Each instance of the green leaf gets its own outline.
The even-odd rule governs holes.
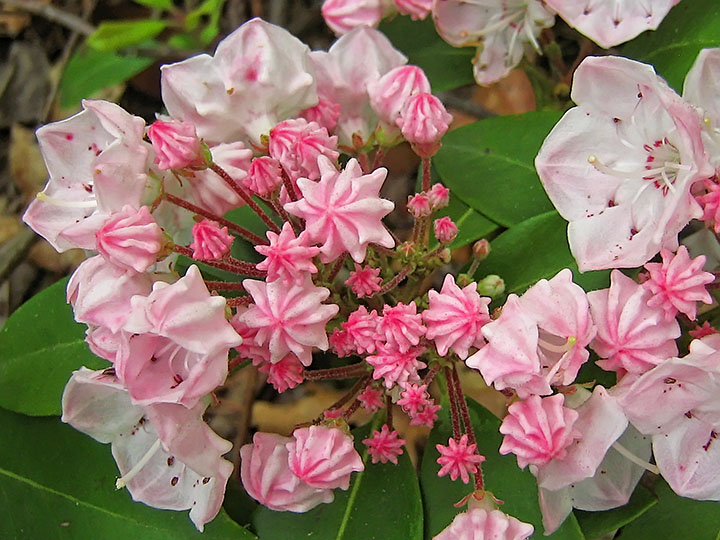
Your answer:
[[[159,20],[130,20],[126,21],[116,21],[104,22],[99,25],[96,31],[87,38],[87,44],[92,48],[101,51],[116,51],[123,48],[139,44],[155,37],[167,27],[168,22]]]
[[[409,64],[417,65],[424,70],[430,81],[434,92],[440,92],[468,84],[473,84],[472,60],[476,50],[472,47],[455,48],[444,41],[437,33],[430,17],[423,21],[412,21],[409,16],[397,16],[390,21],[382,23],[379,28],[391,41],[395,47],[402,51],[409,58]]]
[[[589,512],[576,510],[575,513],[581,528],[587,538],[599,538],[605,535],[610,534],[641,516],[651,508],[657,504],[658,500],[649,490],[640,485],[635,490],[627,504],[621,507],[606,511],[600,512]]]
[[[204,17],[208,18],[205,26],[200,33],[200,41],[205,45],[209,44],[217,35],[219,31],[219,22],[222,11],[224,0],[205,0],[195,9],[188,14],[185,20],[185,26],[186,30],[191,31],[195,30],[201,23]]]
[[[75,323],[71,307],[65,302],[66,277],[33,297],[14,312],[0,332],[0,406],[28,415],[57,415],[61,413],[60,404],[63,389],[73,371],[84,365],[92,369],[108,368],[108,363],[91,353],[84,340],[86,325]]]
[[[82,99],[91,97],[100,90],[126,81],[145,69],[153,63],[153,59],[145,57],[124,56],[111,52],[98,51],[88,48],[82,48],[75,52],[67,64],[60,83],[60,103],[62,108],[69,109],[77,107]]]
[[[172,8],[173,4],[172,0],[132,0],[136,3],[150,8],[168,10]]]
[[[486,458],[483,467],[486,489],[505,502],[499,510],[535,527],[534,537],[541,539],[543,530],[537,498],[537,486],[534,478],[528,470],[519,470],[514,455],[501,456],[498,451],[503,438],[499,431],[500,421],[486,409],[470,398],[468,403],[479,450]],[[454,504],[473,491],[473,486],[464,484],[459,480],[452,482],[448,476],[437,477],[439,466],[436,461],[440,455],[435,446],[439,444],[447,445],[453,433],[448,412],[449,405],[445,396],[439,418],[429,437],[421,467],[421,484],[426,520],[425,538],[430,539],[444,529],[463,508],[454,508]],[[552,535],[545,537],[554,540],[586,540],[572,513],[562,526]]]
[[[260,540],[290,540],[310,538],[322,540],[420,540],[423,534],[423,519],[422,506],[416,474],[406,452],[399,457],[398,464],[371,464],[365,446],[361,441],[369,435],[371,426],[364,426],[353,431],[356,449],[361,453],[365,467],[365,472],[354,473],[348,491],[335,490],[335,501],[330,504],[322,504],[305,514],[295,514],[288,512],[275,512],[260,506],[255,514],[254,523]],[[372,429],[379,428],[377,420]]]
[[[720,535],[720,502],[698,501],[681,497],[675,494],[664,481],[657,481],[655,488],[655,493],[659,499],[658,504],[623,528],[621,535],[622,540],[674,539],[701,540],[716,540]]]
[[[684,79],[701,49],[720,46],[720,6],[716,0],[693,0],[683,2],[672,8],[657,30],[644,33],[626,45],[622,50],[623,55],[654,65],[658,73],[665,78],[672,87],[681,92]]]
[[[547,135],[560,118],[560,112],[546,111],[520,115],[489,118],[449,132],[443,139],[443,144],[433,162],[444,184],[469,206],[477,210],[491,220],[505,226],[517,224],[531,217],[553,209],[535,171],[534,160],[541,145]]]
[[[455,249],[471,243],[479,239],[488,235],[499,228],[499,225],[489,220],[475,210],[469,207],[456,197],[451,196],[450,203],[447,207],[439,211],[433,218],[440,218],[448,215],[455,223],[458,227],[459,231],[457,236],[450,246],[451,249]],[[433,238],[431,248],[437,245],[437,240]]]
[[[505,282],[507,293],[520,293],[541,279],[548,279],[564,268],[571,268],[574,273],[574,281],[588,291],[609,286],[609,271],[596,271],[580,274],[568,246],[566,236],[567,222],[553,210],[531,218],[505,231],[492,241],[490,255],[479,266],[475,276],[482,277],[489,274],[498,274]]]
[[[212,522],[207,525],[203,534],[196,531],[186,512],[162,511],[132,501],[127,489],[116,490],[114,484],[118,473],[108,445],[104,445],[60,422],[59,418],[30,418],[0,409],[0,494],[0,506],[3,510],[0,522],[0,538],[8,540],[48,539],[53,538],[73,540],[84,539],[123,540],[134,538],[141,540],[174,540],[192,538],[207,540],[248,540],[255,537],[230,519],[224,511]]]

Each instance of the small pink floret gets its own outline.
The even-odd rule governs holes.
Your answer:
[[[193,226],[192,231],[193,241],[190,246],[193,251],[193,258],[200,260],[217,260],[222,258],[229,253],[234,237],[228,231],[227,227],[220,227],[218,223],[210,220],[202,220]]]
[[[320,171],[317,164],[317,159],[321,154],[327,157],[332,161],[336,161],[340,155],[337,151],[337,137],[328,135],[327,129],[314,122],[309,122],[303,118],[284,120],[278,124],[270,131],[268,148],[270,156],[278,160],[293,181],[300,177],[308,178],[314,180],[320,178]]]
[[[403,454],[402,447],[406,441],[399,438],[399,433],[395,430],[390,431],[386,423],[380,431],[374,430],[371,437],[362,441],[368,448],[368,452],[372,459],[372,463],[385,463],[390,462],[394,464],[398,464],[398,456]]]
[[[279,235],[269,230],[266,234],[271,245],[255,245],[256,250],[267,258],[258,264],[257,268],[268,272],[267,281],[271,282],[279,280],[288,285],[292,283],[301,284],[304,280],[306,275],[317,273],[317,269],[312,260],[320,251],[319,247],[310,246],[308,235],[304,232],[297,238],[290,223],[285,222]]]
[[[448,113],[440,100],[430,93],[420,93],[410,97],[396,122],[406,140],[412,144],[413,148],[420,157],[427,158],[435,154],[440,146],[440,140],[447,131],[453,117]]]
[[[434,220],[433,228],[436,239],[443,245],[447,245],[451,244],[458,234],[458,228],[451,218],[447,216]]]
[[[410,348],[418,345],[421,337],[425,334],[426,330],[422,322],[422,315],[417,313],[417,306],[413,300],[409,304],[399,303],[395,306],[385,305],[383,308],[383,315],[379,324],[379,332],[384,335],[387,343],[398,348],[400,352],[407,352]]]
[[[463,434],[457,442],[454,438],[450,438],[448,446],[437,444],[436,449],[442,456],[436,460],[441,467],[438,473],[439,477],[450,475],[451,480],[455,481],[459,476],[466,485],[470,480],[470,474],[475,474],[478,470],[479,464],[485,461],[485,457],[480,455],[476,451],[476,444],[468,444],[468,438],[467,434]]]
[[[253,159],[248,170],[247,175],[242,181],[243,185],[248,189],[261,196],[266,196],[275,191],[282,183],[282,169],[278,160],[268,156],[260,156]]]
[[[685,246],[681,245],[675,254],[665,249],[661,250],[662,263],[646,263],[645,268],[649,271],[650,279],[644,282],[643,286],[653,294],[648,302],[648,306],[663,306],[666,320],[672,320],[678,312],[682,312],[692,320],[696,318],[698,300],[708,304],[712,304],[712,298],[707,290],[706,285],[713,282],[715,278],[712,273],[706,272],[702,269],[706,259],[704,255],[691,259]]]
[[[384,391],[371,385],[367,385],[364,389],[357,397],[363,408],[373,413],[379,410],[385,406]]]
[[[148,207],[142,206],[139,210],[135,210],[131,205],[126,205],[118,212],[111,214],[109,218],[96,233],[97,250],[107,261],[121,269],[143,272],[155,263],[164,243],[163,231],[150,214]]]
[[[373,268],[368,265],[362,267],[355,262],[355,270],[350,272],[350,276],[345,282],[346,285],[350,286],[354,293],[360,298],[367,296],[371,296],[381,289],[382,280],[379,276],[381,268]]]

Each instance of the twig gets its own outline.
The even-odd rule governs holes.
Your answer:
[[[29,13],[40,16],[50,21],[61,25],[73,31],[86,36],[95,32],[96,28],[81,17],[65,11],[53,5],[38,1],[26,0],[1,0],[4,5],[20,9]]]

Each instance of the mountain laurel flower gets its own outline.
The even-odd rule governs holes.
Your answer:
[[[350,272],[350,276],[345,282],[360,299],[366,296],[371,296],[381,289],[382,280],[379,276],[381,269],[372,267],[368,265],[362,267],[355,262],[355,270]]]
[[[339,488],[346,491],[349,486],[351,473],[364,471],[364,463],[354,447],[352,437],[340,429],[327,427],[319,425],[314,425],[309,427],[296,429],[293,433],[293,440],[287,443],[286,447],[289,453],[288,462],[291,471],[304,482],[312,487],[320,489],[332,489]]]
[[[195,224],[192,229],[193,242],[189,245],[193,252],[193,258],[200,260],[217,260],[222,258],[229,253],[233,242],[234,238],[228,231],[227,227],[220,227],[218,223],[210,220],[205,219]]]
[[[642,2],[613,1],[595,2],[577,2],[573,0],[545,0],[546,5],[553,10],[571,26],[603,48],[607,49],[631,40],[641,33],[647,30],[655,30],[673,6],[681,0],[646,0]]]
[[[536,395],[530,396],[527,400],[514,402],[508,409],[508,413],[498,431],[505,436],[499,452],[504,455],[510,453],[517,455],[518,466],[523,470],[528,464],[541,467],[554,459],[563,459],[567,453],[566,448],[582,435],[572,427],[578,417],[577,411],[564,407],[564,396],[559,394],[543,398]]]
[[[368,453],[372,459],[372,463],[385,463],[390,462],[397,465],[399,456],[403,454],[402,446],[407,442],[399,437],[399,433],[395,430],[390,430],[387,424],[383,424],[381,431],[374,430],[370,437],[362,441],[368,448]]]
[[[397,347],[400,352],[407,352],[412,347],[418,345],[422,336],[427,332],[422,322],[422,315],[417,313],[417,306],[413,300],[408,305],[401,302],[394,306],[386,305],[383,308],[383,314],[379,324],[379,332],[384,335],[388,344]]]
[[[368,84],[368,90],[371,106],[381,120],[390,125],[394,126],[410,96],[420,93],[431,93],[430,82],[422,69],[413,65],[407,65],[394,68],[375,81]]]
[[[317,268],[312,260],[320,251],[319,247],[310,246],[307,233],[303,232],[296,238],[291,224],[286,222],[279,234],[267,230],[266,235],[270,243],[269,245],[259,245],[255,246],[256,251],[267,258],[256,265],[257,269],[268,271],[267,282],[282,280],[287,286],[291,283],[301,284],[304,280],[306,275],[317,273]]]
[[[282,168],[279,161],[269,156],[260,156],[254,158],[251,163],[246,176],[242,181],[243,186],[252,192],[263,197],[267,196],[276,190],[282,183]]]
[[[430,397],[427,391],[427,384],[418,385],[416,384],[406,384],[403,390],[400,394],[401,399],[397,400],[397,405],[400,405],[404,411],[410,416],[414,416],[417,412],[425,407],[430,402]]]
[[[544,141],[535,162],[541,182],[559,213],[569,222],[568,235],[570,248],[581,272],[599,269],[634,267],[644,264],[663,248],[675,250],[678,244],[677,235],[692,218],[700,218],[703,211],[690,191],[693,184],[712,176],[714,171],[707,159],[702,138],[702,117],[695,108],[681,99],[655,72],[652,66],[620,57],[586,57],[574,73],[571,98],[579,105],[567,112]]]
[[[282,280],[270,282],[246,279],[242,284],[255,301],[236,318],[238,323],[257,330],[254,340],[255,344],[269,347],[271,362],[279,362],[290,352],[294,353],[305,367],[312,363],[312,349],[315,347],[323,351],[328,349],[328,340],[325,328],[328,321],[338,313],[339,307],[334,304],[321,304],[331,294],[327,288],[314,286],[308,273],[303,282],[286,286]]]
[[[675,254],[665,249],[661,250],[662,263],[646,263],[645,267],[650,275],[650,279],[644,282],[643,286],[654,294],[648,302],[648,306],[661,305],[665,311],[666,320],[673,319],[678,311],[684,313],[692,320],[696,318],[698,300],[710,305],[713,300],[705,286],[713,282],[715,278],[713,274],[702,270],[706,257],[702,255],[691,259],[685,246],[681,245]]]
[[[379,388],[376,388],[372,385],[368,385],[356,396],[363,408],[372,413],[376,412],[386,406],[385,398],[385,394],[383,390]]]
[[[287,445],[293,442],[292,438],[269,433],[256,432],[253,437],[253,443],[242,446],[240,450],[241,463],[240,472],[241,481],[248,495],[263,505],[275,511],[289,511],[299,513],[305,512],[320,504],[332,502],[334,497],[331,489],[314,488],[301,480],[291,471],[288,462],[290,456]]]
[[[148,127],[147,134],[151,142],[156,156],[155,162],[161,170],[173,169],[177,170],[196,166],[204,168],[204,154],[203,149],[194,127],[191,123],[173,120],[169,121],[162,121],[158,120]]]
[[[378,332],[379,316],[376,310],[368,312],[366,307],[361,305],[353,312],[349,315],[347,320],[341,324],[343,331],[347,333],[354,349],[359,354],[370,353],[374,353],[378,344],[382,342],[383,336]]]
[[[121,269],[134,271],[138,273],[143,272],[155,263],[165,243],[165,239],[162,230],[151,215],[147,206],[142,206],[138,211],[128,204],[118,212],[111,214],[109,218],[95,234],[96,238],[97,250],[107,261]]]
[[[331,99],[320,96],[317,105],[301,111],[300,116],[310,122],[314,122],[326,129],[329,133],[333,133],[337,125],[340,115],[340,105]]]
[[[587,295],[593,319],[597,327],[597,334],[590,347],[603,359],[596,363],[603,369],[638,374],[645,372],[669,358],[675,356],[678,351],[675,339],[681,335],[680,327],[675,319],[667,320],[662,305],[648,305],[653,295],[650,291],[618,270],[613,270],[611,274],[611,284],[609,288],[591,292]]]
[[[434,211],[448,206],[450,199],[450,190],[441,183],[434,183],[427,193],[431,206]]]
[[[436,239],[443,245],[447,245],[451,244],[458,234],[458,228],[451,218],[447,216],[434,220],[433,228]]]
[[[298,201],[284,204],[286,212],[306,220],[306,230],[311,242],[323,243],[320,249],[322,262],[326,263],[336,259],[347,251],[356,263],[360,263],[364,261],[368,244],[375,243],[391,249],[395,245],[394,240],[382,223],[382,219],[394,209],[393,202],[379,198],[379,191],[387,175],[387,169],[380,168],[364,176],[361,168],[356,159],[350,159],[344,170],[338,171],[333,163],[322,154],[318,159],[318,167],[321,174],[320,182],[301,177],[297,182],[303,198]]]
[[[426,367],[425,363],[419,360],[419,356],[424,351],[416,349],[411,349],[405,352],[401,352],[393,347],[385,345],[379,345],[374,355],[366,357],[366,362],[373,367],[373,379],[376,380],[382,378],[387,389],[391,389],[396,384],[403,385],[407,383],[419,381],[418,371]]]
[[[341,35],[346,33],[358,26],[363,26],[376,27],[382,19],[387,9],[388,0],[325,0],[321,8],[322,16],[326,23],[336,35]]]
[[[447,274],[440,292],[433,290],[429,290],[429,306],[422,314],[423,320],[427,328],[426,338],[434,341],[439,356],[446,356],[450,348],[463,360],[467,358],[471,347],[480,347],[484,342],[481,332],[481,328],[490,321],[488,306],[492,299],[485,297],[481,297],[476,290],[476,284],[472,283],[461,289],[456,283],[454,278],[451,274]]]
[[[442,467],[438,472],[438,476],[441,477],[449,474],[451,480],[455,481],[459,476],[466,485],[470,479],[470,474],[475,474],[478,470],[479,464],[485,461],[485,457],[480,455],[476,451],[476,444],[468,444],[468,434],[463,434],[457,442],[454,438],[450,438],[447,446],[437,444],[436,447],[441,456],[435,461]]]
[[[426,217],[432,214],[432,210],[430,200],[428,196],[424,193],[417,193],[411,196],[408,196],[407,210],[413,217],[418,218]]]
[[[329,136],[327,129],[314,122],[309,122],[302,118],[286,120],[278,124],[270,130],[268,150],[271,157],[278,160],[290,178],[294,180],[301,177],[313,180],[320,178],[320,171],[317,164],[317,158],[321,155],[327,156],[331,161],[336,161],[340,155],[337,151],[337,136]]]
[[[432,540],[525,540],[531,536],[534,531],[534,527],[498,510],[489,511],[481,508],[472,508],[467,511],[456,515],[451,524],[438,534]]]
[[[441,145],[440,140],[447,131],[453,117],[448,113],[440,100],[430,93],[420,93],[411,96],[407,101],[401,113],[396,122],[406,140],[410,143],[417,154],[423,158],[428,158],[435,154]]]
[[[289,389],[295,388],[304,381],[303,374],[304,369],[302,365],[294,354],[287,354],[280,362],[272,363],[270,362],[264,363],[257,369],[261,373],[265,373],[268,377],[268,381],[278,393],[282,393]]]

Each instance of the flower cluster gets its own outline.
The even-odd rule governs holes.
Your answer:
[[[645,31],[656,29],[668,12],[679,0],[645,0],[641,2],[628,2],[620,0],[495,0],[480,2],[457,0],[428,1],[424,0],[325,0],[322,11],[326,23],[339,36],[358,26],[376,27],[383,18],[391,17],[398,13],[411,16],[415,21],[431,15],[437,32],[448,43],[456,47],[476,47],[477,51],[473,61],[473,72],[478,85],[489,85],[503,78],[520,63],[525,54],[526,45],[542,55],[543,50],[538,38],[543,30],[554,26],[556,14],[570,26],[603,48],[607,49],[628,41]]]
[[[573,509],[602,510],[625,504],[645,469],[662,474],[678,494],[701,499],[720,499],[720,480],[711,472],[718,455],[720,342],[705,326],[685,357],[678,357],[679,319],[695,320],[698,302],[713,301],[705,287],[716,279],[676,238],[691,218],[702,218],[717,231],[720,108],[716,100],[720,51],[705,51],[687,78],[684,99],[676,95],[648,66],[616,57],[588,58],[578,69],[573,88],[576,103],[547,138],[536,161],[541,181],[561,214],[570,221],[569,240],[580,269],[613,268],[610,287],[587,293],[574,282],[569,268],[507,299],[491,316],[488,306],[505,288],[498,275],[474,282],[478,263],[490,253],[487,240],[476,243],[469,271],[459,276],[445,275],[439,290],[427,287],[432,274],[447,263],[459,229],[450,217],[437,215],[451,200],[447,187],[431,181],[431,160],[452,120],[419,67],[411,66],[383,35],[365,25],[343,34],[328,51],[312,51],[285,31],[255,18],[222,41],[213,56],[201,55],[162,68],[162,95],[168,114],[151,125],[106,101],[85,101],[81,113],[37,131],[51,180],[25,213],[25,221],[60,251],[75,247],[97,252],[79,266],[68,283],[67,297],[94,353],[109,362],[104,371],[76,370],[63,394],[63,420],[103,443],[110,443],[120,474],[116,486],[127,487],[134,499],[159,508],[186,510],[199,530],[219,512],[232,465],[222,457],[233,447],[206,424],[203,415],[231,369],[253,365],[280,394],[307,381],[355,379],[345,395],[318,417],[296,427],[291,436],[259,432],[240,450],[240,475],[247,494],[272,510],[302,512],[334,499],[334,489],[346,490],[367,461],[398,464],[405,442],[393,425],[393,409],[401,409],[415,426],[433,427],[442,411],[431,388],[439,372],[443,376],[451,435],[446,445],[436,444],[438,475],[473,484],[469,506],[437,538],[528,538],[533,528],[492,508],[477,508],[472,501],[484,498],[482,441],[476,440],[458,370],[463,364],[509,398],[500,454],[511,453],[536,476],[545,531],[551,533]],[[515,60],[515,45],[553,22],[545,1],[504,2],[498,10],[450,0],[434,3],[436,23],[446,35],[483,43],[479,64],[499,58],[505,69]],[[396,205],[379,194],[389,172],[381,166],[386,149],[405,140],[422,162],[421,191],[410,196],[405,209],[413,218],[413,230],[401,240],[382,223]],[[420,18],[429,14],[431,2],[390,2],[325,2],[324,14],[335,18],[339,34],[349,13],[382,16],[390,8]],[[592,349],[600,359],[596,365],[617,375],[617,385],[588,390],[576,380]],[[370,437],[354,442],[347,423],[360,407],[378,415]],[[230,218],[244,205],[267,227],[264,238]],[[616,269],[646,264],[639,283]],[[260,253],[259,263],[240,260],[242,244]],[[342,359],[335,367],[320,366],[320,350]]]

